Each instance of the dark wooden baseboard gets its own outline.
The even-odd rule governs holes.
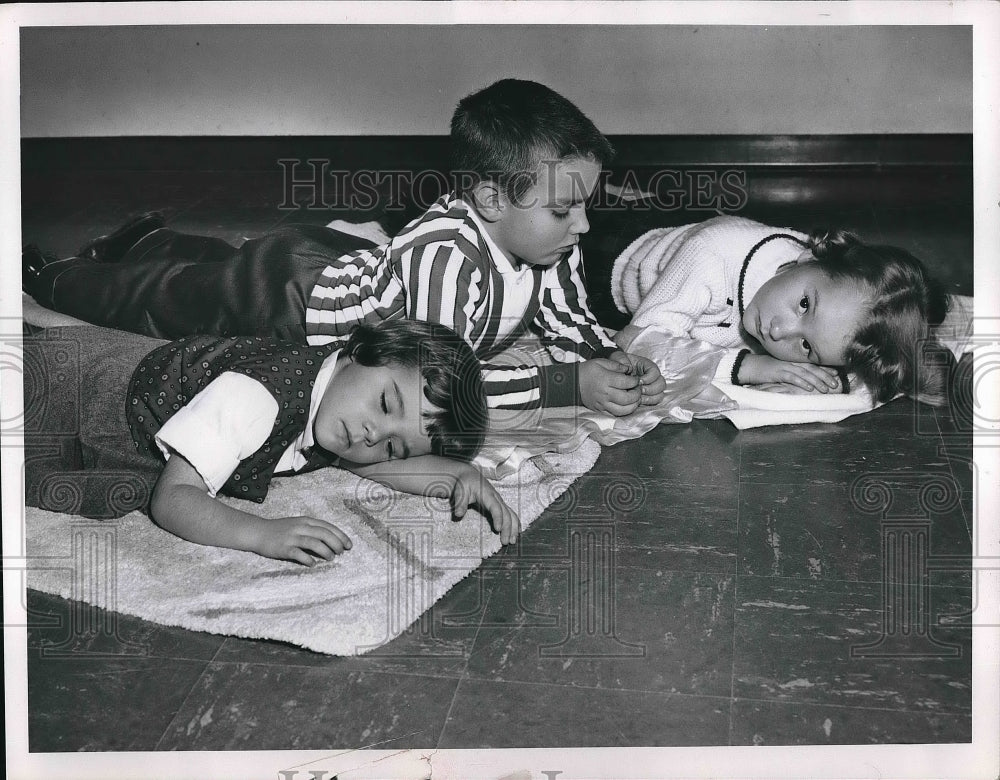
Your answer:
[[[219,170],[270,170],[279,159],[326,159],[339,166],[349,164],[351,168],[386,166],[403,167],[447,165],[447,136],[289,136],[274,137],[204,136],[87,137],[83,138],[22,138],[22,164],[26,169]],[[881,167],[920,166],[950,167],[972,165],[972,136],[968,134],[902,134],[898,135],[782,135],[778,136],[706,135],[651,135],[609,136],[617,152],[614,166],[711,166],[728,165],[762,167]]]
[[[655,191],[669,210],[671,204],[739,211],[743,196],[752,203],[843,206],[864,198],[905,207],[934,207],[939,204],[962,209],[972,207],[972,135],[966,134],[794,135],[768,136],[706,135],[610,136],[618,153],[608,172],[609,182]],[[328,173],[370,171],[383,175],[399,172],[443,178],[448,169],[448,139],[444,136],[151,137],[105,138],[22,138],[22,171],[27,178],[50,171],[262,171],[308,178],[313,170]]]

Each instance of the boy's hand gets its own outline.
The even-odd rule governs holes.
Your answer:
[[[317,559],[330,560],[337,555],[351,548],[352,543],[347,534],[331,523],[307,516],[298,516],[273,519],[262,519],[257,529],[253,551],[263,556],[276,559],[294,561],[310,567],[317,563]]]
[[[742,384],[758,385],[776,383],[792,386],[806,392],[838,393],[842,390],[841,381],[836,369],[813,364],[782,361],[769,355],[748,354],[742,361],[738,378]]]
[[[639,377],[642,390],[641,405],[650,406],[656,406],[665,396],[666,383],[656,363],[645,357],[629,353],[620,350],[610,355],[611,359],[627,367],[630,373]]]
[[[637,375],[628,373],[628,366],[612,358],[596,358],[580,363],[578,371],[582,404],[592,410],[617,416],[624,416],[636,411],[642,399],[642,386]]]
[[[455,520],[461,520],[470,506],[474,506],[488,516],[494,532],[499,533],[502,545],[511,544],[517,542],[520,526],[518,517],[506,504],[492,485],[475,466],[468,464],[458,464],[453,474],[454,482],[449,498]]]

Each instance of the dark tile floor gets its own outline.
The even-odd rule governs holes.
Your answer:
[[[116,614],[100,634],[74,632],[73,602],[29,591],[28,688],[30,751],[198,750],[444,747],[448,748],[968,742],[971,738],[971,639],[959,616],[971,609],[970,551],[973,516],[970,435],[948,413],[897,400],[873,413],[838,423],[739,432],[724,420],[660,427],[642,439],[605,449],[596,466],[524,533],[517,547],[494,556],[435,605],[427,619],[387,646],[360,659],[325,657],[286,645],[195,633]],[[176,228],[238,240],[264,232],[282,222],[328,222],[330,212],[279,210],[283,189],[276,173],[92,173],[24,178],[23,239],[64,254],[136,212],[161,207]],[[955,287],[971,293],[971,228],[967,218],[918,219],[861,201],[856,209],[835,217],[883,238],[922,247]],[[908,585],[884,587],[885,549],[959,561]],[[752,216],[808,228],[816,214],[758,210]],[[918,586],[925,598],[915,614],[903,611]],[[900,539],[929,541],[927,548],[899,548]]]

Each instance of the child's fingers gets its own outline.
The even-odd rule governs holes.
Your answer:
[[[519,527],[519,522],[517,516],[491,486],[481,498],[481,505],[491,519],[493,526],[501,536],[501,542],[505,538],[505,534],[509,536],[511,525]]]
[[[515,512],[504,504],[505,512],[506,544],[514,544],[517,540],[519,534],[520,526],[519,518]]]
[[[631,374],[612,374],[607,377],[607,384],[609,388],[625,391],[634,391],[641,392],[641,387],[640,378]]]
[[[318,520],[312,530],[316,538],[325,543],[338,553],[351,548],[352,544],[350,537],[341,529],[333,524],[326,521]]]
[[[322,528],[315,528],[302,535],[296,541],[296,546],[302,550],[324,560],[331,560],[351,547],[348,539],[346,542],[339,536],[333,534]]]
[[[519,524],[514,515],[510,513],[504,516],[503,526],[501,534],[501,540],[502,544],[513,544],[517,541],[519,530]]]
[[[628,355],[620,350],[611,354],[608,359],[627,369],[631,369],[632,365]]]
[[[827,393],[839,389],[839,382],[834,371],[831,379],[830,369],[806,363],[787,363],[784,367],[785,376],[781,380],[811,392]]]
[[[596,359],[593,361],[606,370],[614,374],[630,374],[633,370],[633,364],[624,353],[614,353],[613,357]],[[615,357],[620,354],[623,357]]]
[[[813,382],[821,385],[830,390],[839,389],[840,382],[836,370],[821,366],[814,366],[810,365],[808,368],[808,375]]]
[[[647,395],[644,391],[641,401],[641,406],[656,406],[662,401],[665,396],[665,392],[661,392]]]
[[[298,547],[294,546],[288,550],[286,555],[282,557],[310,568],[316,564],[316,559],[306,551]]]
[[[813,375],[806,375],[798,378],[796,384],[804,389],[811,392],[828,393],[831,389],[829,385],[822,379]]]
[[[344,551],[341,544],[332,545],[325,540],[314,537],[306,536],[296,542],[297,551],[328,561],[333,559],[336,555]]]
[[[638,386],[628,389],[609,388],[606,397],[609,402],[622,406],[636,406],[642,400],[642,391],[641,386]]]
[[[642,391],[644,395],[652,395],[663,394],[666,388],[666,380],[657,372],[654,378],[647,379],[644,375],[642,386]]]
[[[468,492],[463,479],[457,480],[451,495],[451,508],[454,519],[461,520],[465,515],[470,502]]]
[[[839,391],[840,389],[840,380],[839,375],[836,369],[825,366],[818,366],[807,364],[807,368],[811,377],[822,384],[829,389]]]
[[[339,553],[351,548],[352,543],[348,535],[341,529],[333,524],[326,521],[317,519],[312,522],[308,529],[309,536],[318,540],[330,547],[334,552]]]
[[[613,416],[620,417],[633,413],[639,407],[639,402],[623,404],[617,403],[609,400],[604,403],[603,411]]]

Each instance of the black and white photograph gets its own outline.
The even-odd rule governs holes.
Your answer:
[[[996,778],[1000,773],[1000,445],[1000,6],[992,2],[507,2],[24,3],[1,8],[0,369],[7,777],[536,780],[701,777]]]

